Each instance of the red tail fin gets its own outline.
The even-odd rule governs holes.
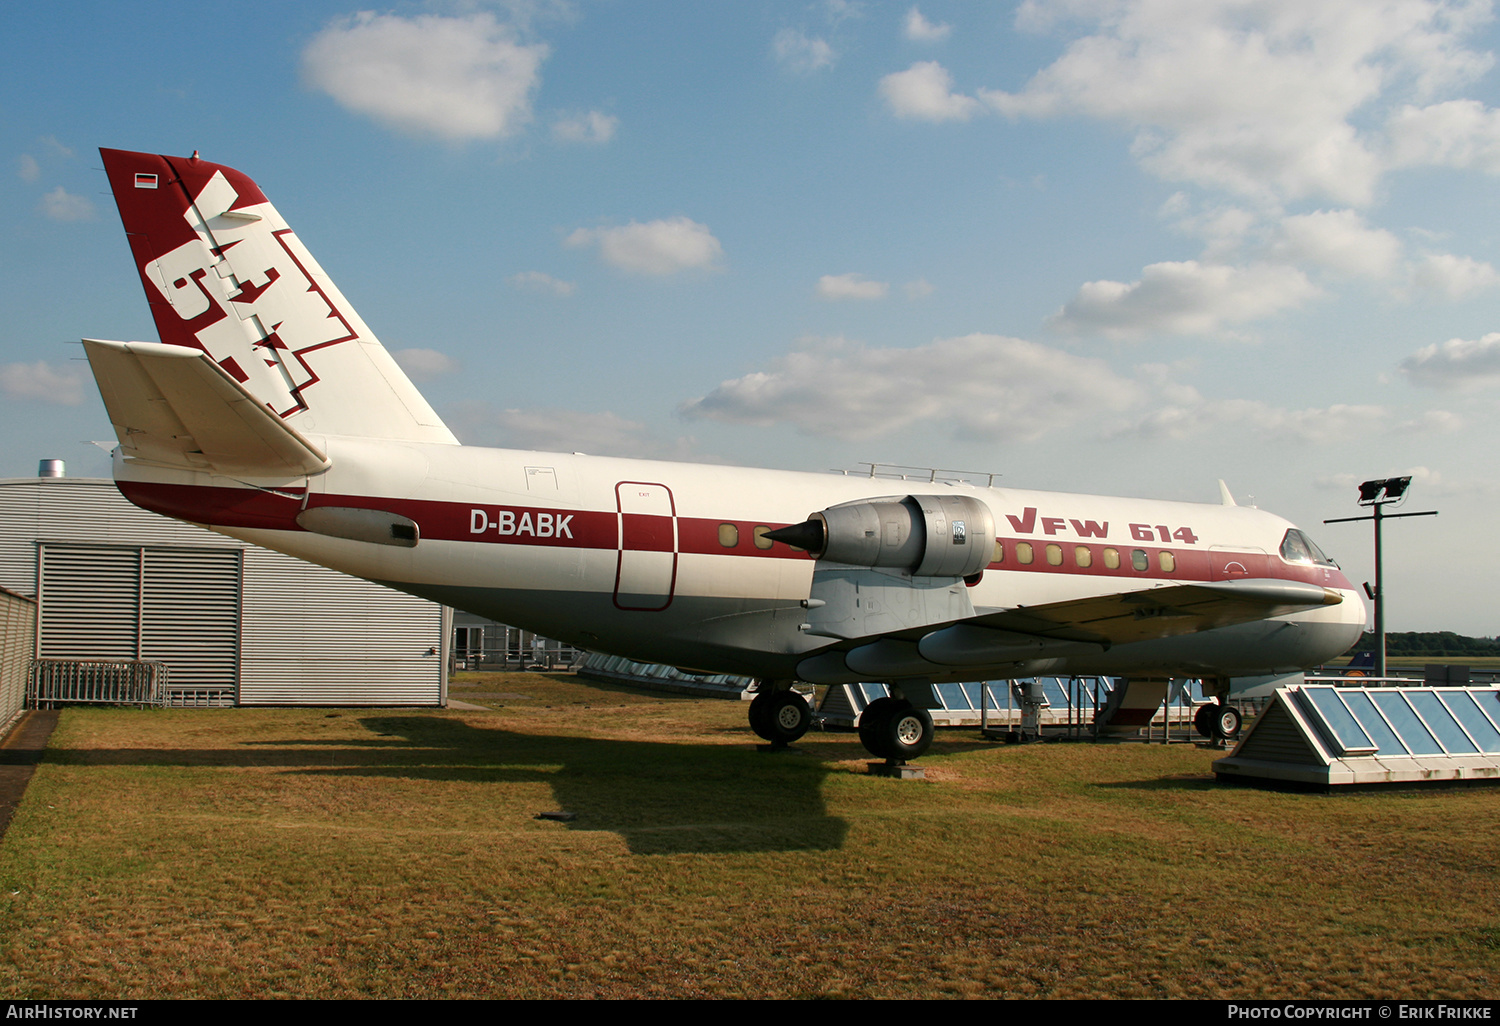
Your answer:
[[[455,439],[251,179],[234,169],[200,160],[105,149],[100,151],[162,343],[201,349],[270,410],[302,431],[453,443]]]

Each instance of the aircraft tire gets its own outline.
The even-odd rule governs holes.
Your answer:
[[[1242,719],[1238,710],[1231,706],[1225,705],[1216,709],[1213,720],[1213,729],[1216,736],[1226,739],[1230,739],[1239,735]]]
[[[785,744],[794,742],[806,734],[811,725],[811,710],[805,700],[794,691],[788,689],[772,693],[765,714],[765,721],[771,735],[768,740]]]
[[[894,698],[884,697],[871,702],[862,714],[858,730],[861,743],[871,754],[883,759],[896,758],[894,754],[885,750],[883,742],[885,734],[885,722],[899,704]]]
[[[884,728],[883,743],[891,754],[886,757],[902,761],[918,757],[929,748],[934,738],[934,727],[930,713],[925,709],[902,701],[887,719]]]
[[[751,701],[748,713],[750,727],[755,734],[764,740],[774,742],[776,739],[772,731],[771,718],[771,703],[776,693],[772,691],[762,691]]]
[[[879,722],[871,724],[870,734],[866,739],[864,727],[859,728],[859,738],[870,751],[883,759],[894,759],[900,762],[917,757],[933,743],[933,717],[928,710],[907,702],[897,702],[890,698],[892,704],[880,710]],[[872,701],[864,715],[870,715],[877,703]]]
[[[1214,737],[1214,718],[1218,707],[1215,703],[1206,703],[1198,707],[1195,712],[1193,718],[1194,727],[1197,733],[1204,737]]]

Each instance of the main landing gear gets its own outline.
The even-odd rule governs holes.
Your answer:
[[[928,710],[904,698],[885,697],[872,702],[863,712],[858,730],[861,742],[870,753],[891,763],[902,763],[918,757],[927,751],[934,739],[934,723]],[[800,739],[812,725],[812,711],[807,701],[783,682],[764,681],[749,708],[750,725],[755,734],[777,747],[785,747]]]
[[[928,749],[934,739],[934,727],[930,712],[904,699],[885,697],[872,702],[865,710],[860,720],[859,733],[861,742],[868,751],[880,758],[900,762],[918,757]]]
[[[1193,718],[1195,728],[1200,735],[1222,741],[1236,737],[1239,733],[1242,721],[1241,715],[1237,709],[1226,704],[1215,702],[1202,705],[1196,711]]]
[[[811,726],[812,712],[808,704],[799,694],[789,689],[769,690],[769,684],[750,702],[749,717],[751,728],[758,736],[774,745],[789,745],[802,737]]]

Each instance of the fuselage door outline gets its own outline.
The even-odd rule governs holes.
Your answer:
[[[625,481],[616,484],[618,561],[613,598],[616,608],[629,611],[662,611],[671,604],[674,594],[679,554],[678,528],[674,497],[669,487],[663,483]]]

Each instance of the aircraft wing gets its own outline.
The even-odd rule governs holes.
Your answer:
[[[206,353],[187,346],[85,339],[83,343],[125,458],[189,470],[210,470],[224,475],[282,477],[321,473],[332,466],[325,454],[253,396]]]
[[[1335,606],[1345,599],[1337,591],[1297,580],[1266,579],[1262,580],[1213,580],[1069,600],[979,614],[922,640],[922,651],[954,657],[964,652],[959,661],[968,661],[973,651],[991,651],[1057,642],[1080,642],[1105,648],[1130,642],[1189,634],[1323,606]]]
[[[1024,651],[1034,655],[1087,643],[1107,649],[1114,645],[1177,636],[1264,619],[1342,602],[1342,596],[1336,591],[1307,583],[1277,579],[1254,579],[1177,585],[1069,600],[979,614],[921,638],[918,648],[925,659],[948,665],[980,664]]]
[[[1315,607],[1339,604],[1343,599],[1339,592],[1316,585],[1279,579],[1254,579],[1186,584],[1070,600],[979,615],[967,621],[970,625],[1005,630],[1044,638],[1084,641],[1109,645],[1191,633],[1282,615]]]

